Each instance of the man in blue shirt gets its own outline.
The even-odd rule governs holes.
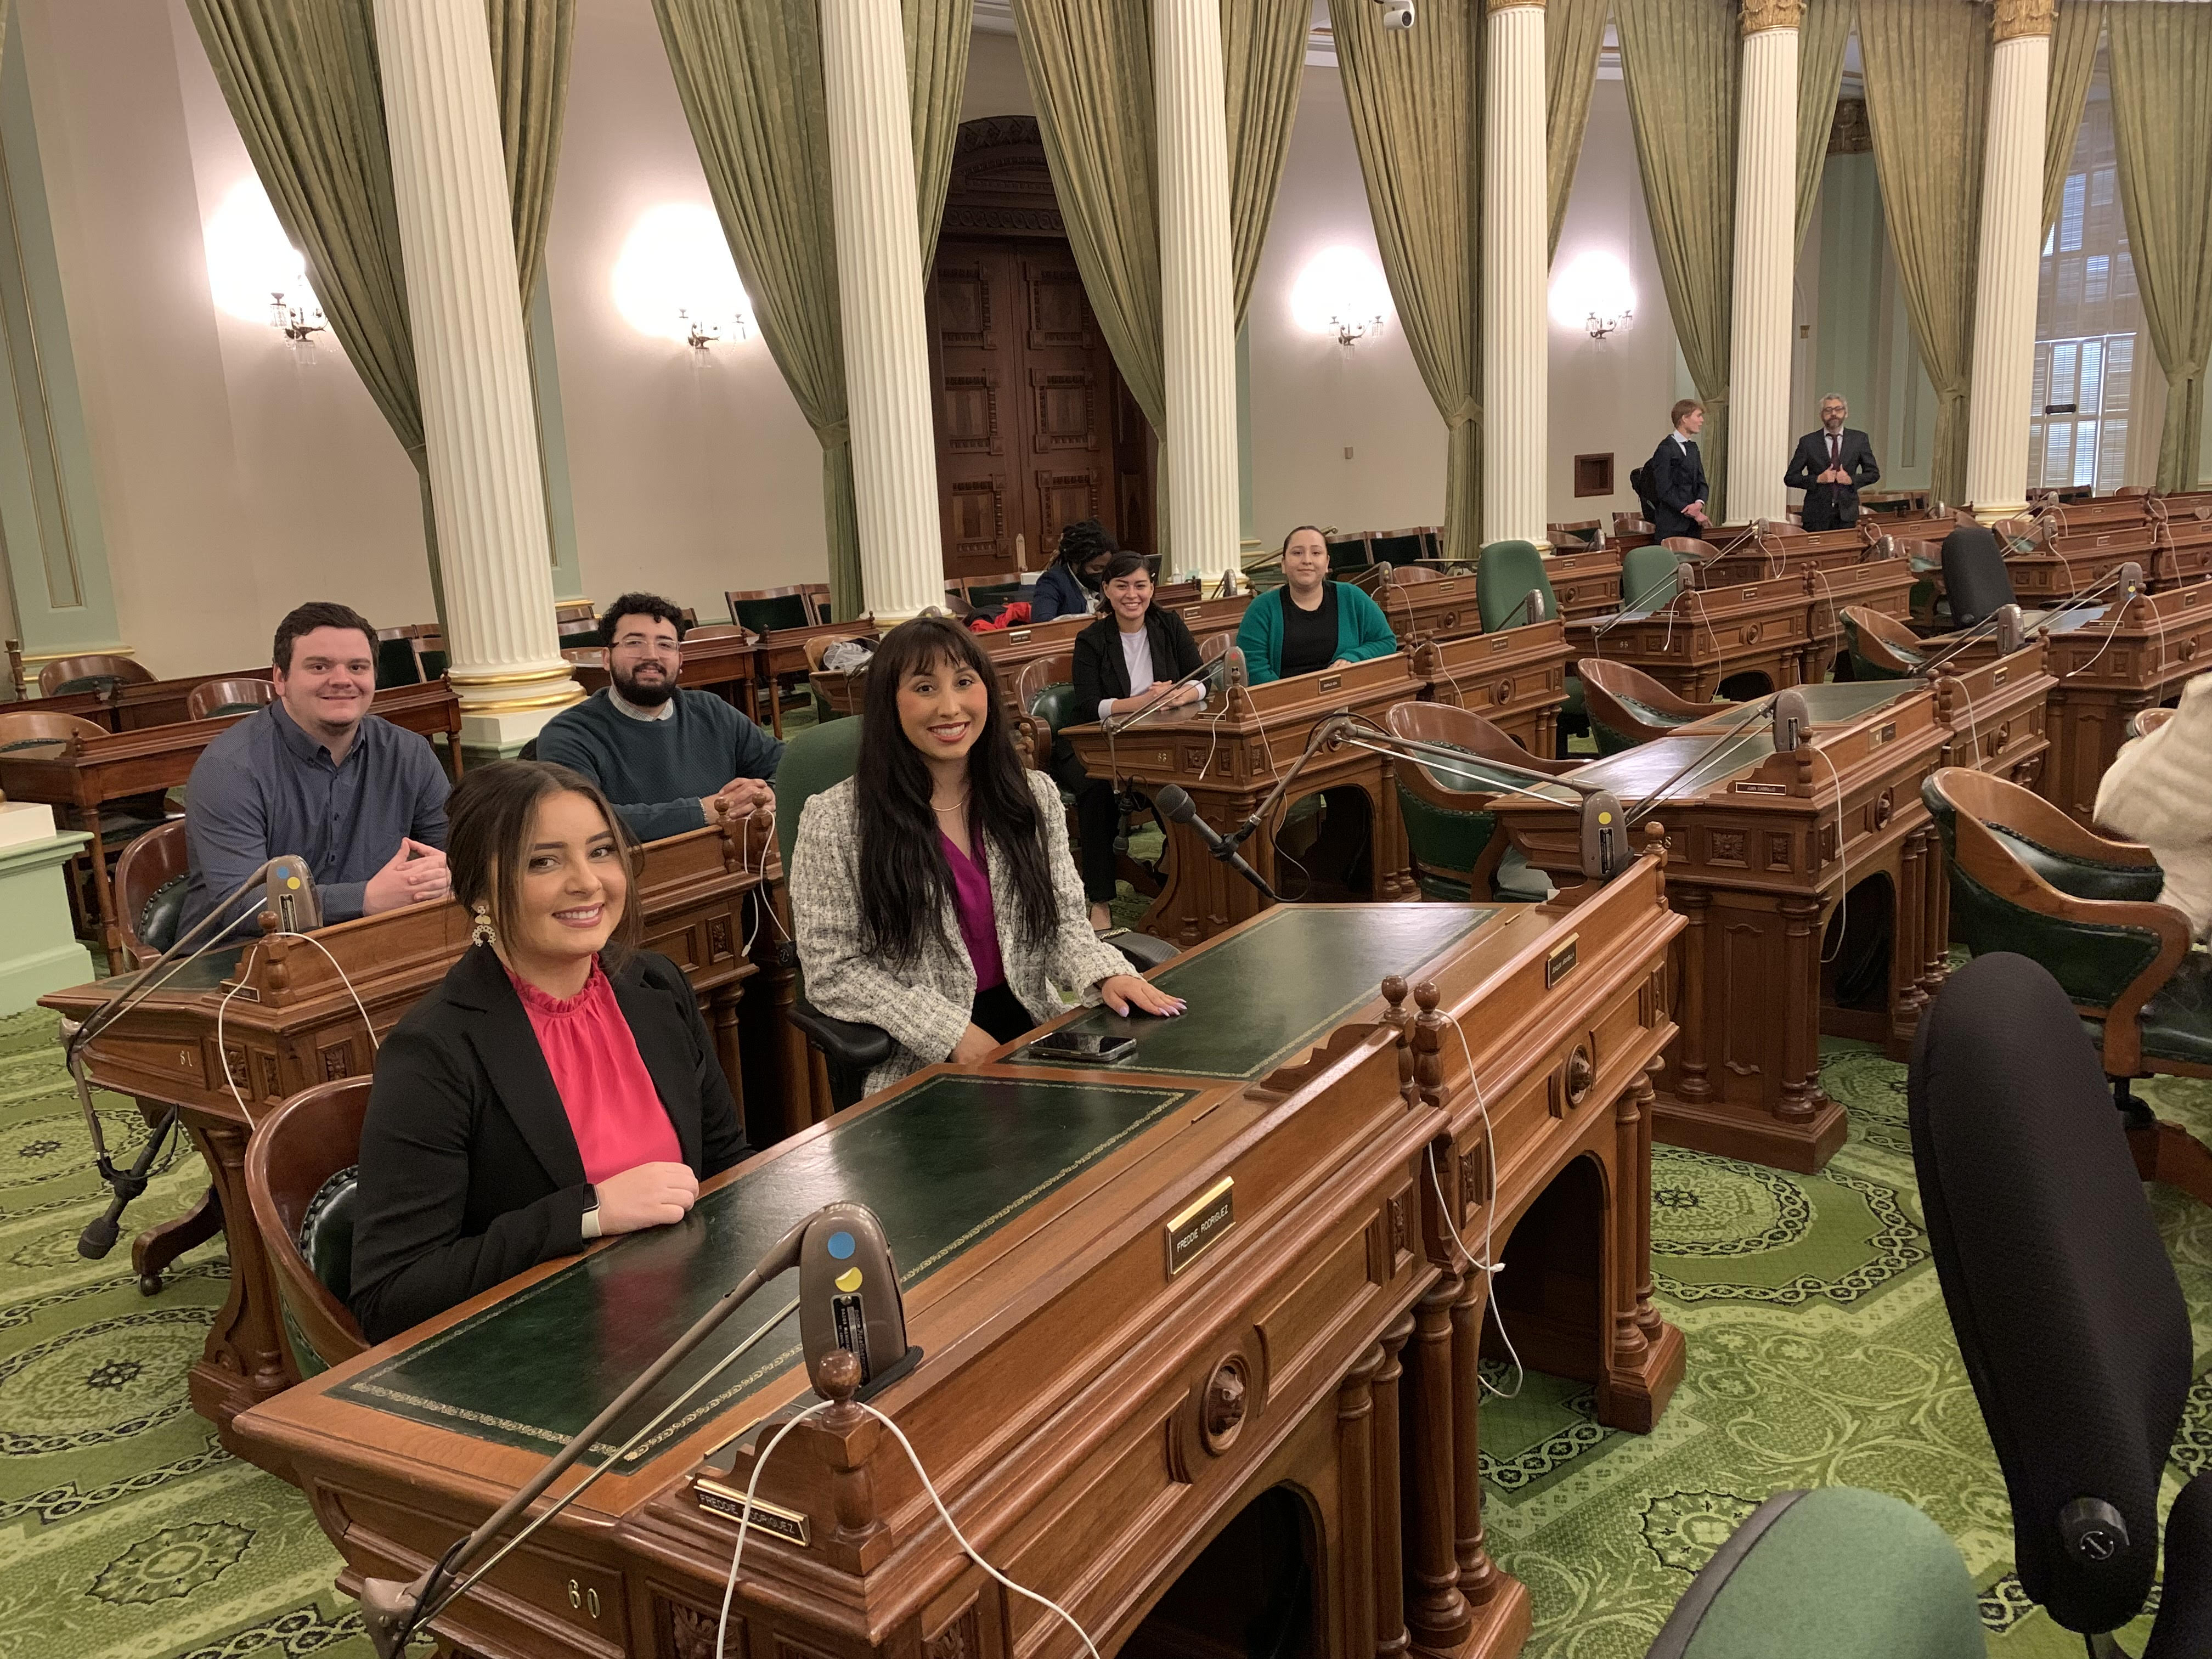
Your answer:
[[[187,787],[188,884],[182,926],[191,927],[266,860],[289,854],[303,857],[313,872],[325,922],[343,921],[449,896],[445,852],[448,780],[425,738],[368,713],[374,689],[374,632],[363,617],[343,605],[318,601],[295,608],[277,626],[272,655],[275,700],[210,742],[192,769]],[[241,920],[259,914],[258,896],[240,900]]]
[[[738,818],[774,801],[771,786],[784,746],[724,699],[709,691],[680,688],[682,613],[666,599],[647,593],[629,593],[614,600],[602,618],[601,635],[611,684],[549,721],[537,741],[538,758],[570,767],[597,782],[637,839],[647,842]]]

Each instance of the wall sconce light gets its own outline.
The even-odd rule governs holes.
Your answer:
[[[641,215],[623,246],[613,270],[613,298],[623,318],[641,332],[687,345],[703,361],[714,343],[747,341],[755,331],[753,313],[714,211],[701,203],[671,203],[657,205]]]
[[[1581,254],[1553,280],[1548,307],[1553,322],[1562,328],[1583,330],[1595,340],[1603,340],[1631,324],[1637,295],[1626,268],[1617,257],[1602,252]]]
[[[1389,288],[1370,258],[1356,248],[1339,247],[1320,253],[1306,266],[1293,286],[1291,302],[1293,319],[1303,330],[1334,337],[1344,348],[1382,331],[1389,312]]]
[[[310,350],[314,336],[327,328],[326,319],[306,274],[303,256],[290,245],[258,180],[249,174],[232,189],[203,227],[211,295],[219,309],[240,319],[273,326],[296,347]]]

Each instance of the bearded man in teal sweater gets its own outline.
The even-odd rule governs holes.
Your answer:
[[[679,688],[681,611],[654,594],[630,593],[614,600],[602,619],[601,635],[611,685],[554,717],[537,739],[537,758],[572,768],[596,782],[640,842],[650,842],[740,817],[773,802],[772,785],[784,745],[721,698],[711,692]]]

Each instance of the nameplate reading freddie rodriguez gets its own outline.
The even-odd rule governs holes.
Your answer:
[[[1234,1225],[1234,1179],[1226,1176],[1164,1225],[1169,1276],[1175,1277]]]

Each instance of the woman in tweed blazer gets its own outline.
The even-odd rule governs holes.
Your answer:
[[[936,1060],[969,1064],[1065,1011],[1064,993],[1126,1012],[1180,1013],[1182,1005],[1130,971],[1125,958],[1094,934],[1071,856],[1059,791],[1048,775],[1024,768],[1013,749],[988,660],[967,631],[942,617],[921,617],[891,630],[871,663],[856,776],[811,799],[801,813],[792,859],[790,898],[807,998],[827,1016],[883,1027],[900,1049],[866,1079],[870,1092]]]

